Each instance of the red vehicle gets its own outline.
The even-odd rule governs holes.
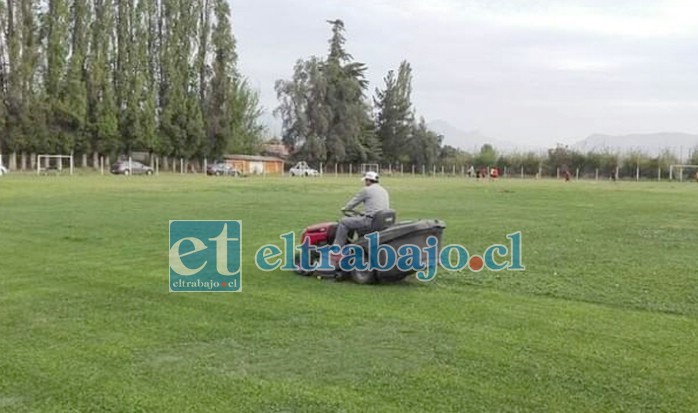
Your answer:
[[[411,244],[424,249],[427,245],[427,238],[434,235],[437,239],[440,246],[442,234],[445,228],[445,222],[438,220],[423,220],[396,222],[396,215],[394,210],[387,210],[376,214],[373,218],[371,228],[365,231],[350,234],[347,245],[352,244],[360,246],[364,252],[364,257],[368,263],[369,241],[363,236],[377,231],[381,245],[389,245],[397,251],[402,245]],[[371,284],[379,282],[392,282],[401,281],[415,271],[406,272],[396,268],[383,271],[364,271],[354,270],[348,273],[340,269],[331,273],[318,272],[318,278],[331,278],[339,280],[349,278],[360,284]],[[316,247],[320,247],[334,243],[338,222],[326,222],[309,226],[303,232],[299,242],[303,243],[307,239],[309,244]],[[307,276],[311,275],[315,272],[302,269],[300,253],[296,257],[296,273]],[[315,251],[310,254],[310,266],[319,262],[320,254]],[[359,214],[355,211],[342,211],[348,216],[354,216]],[[422,255],[424,262],[426,262],[426,256]]]

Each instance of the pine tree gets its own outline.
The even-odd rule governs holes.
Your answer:
[[[7,50],[7,67],[3,81],[5,85],[5,113],[6,117],[4,121],[5,144],[13,154],[10,160],[11,168],[16,158],[15,153],[35,149],[40,143],[38,137],[43,133],[42,116],[32,107],[39,106],[34,80],[36,76],[39,60],[39,43],[40,29],[35,15],[34,0],[9,0],[3,11],[4,38]]]
[[[118,119],[115,93],[112,78],[113,73],[110,69],[112,58],[112,33],[114,28],[113,7],[112,0],[94,0],[94,17],[91,35],[91,45],[88,57],[88,78],[87,82],[88,98],[88,127],[94,166],[98,165],[98,155],[113,155],[119,150],[118,135]]]
[[[442,137],[428,129],[425,119],[422,117],[419,122],[412,125],[412,130],[408,143],[408,147],[410,151],[410,157],[413,163],[420,167],[424,166],[428,168],[433,166],[439,157],[442,141]]]
[[[238,72],[237,65],[236,41],[231,29],[229,3],[225,0],[210,0],[213,5],[213,16],[216,21],[211,33],[212,61],[210,84],[208,88],[208,94],[205,105],[208,152],[211,157],[217,157],[226,152],[247,154],[258,152],[260,139],[265,129],[257,122],[262,112],[259,102],[258,94],[250,88],[247,82]]]
[[[364,126],[368,121],[369,108],[364,99],[368,84],[365,78],[366,66],[362,63],[352,61],[354,57],[345,50],[344,23],[340,20],[329,21],[332,27],[332,36],[330,40],[330,52],[323,69],[327,84],[326,103],[332,112],[326,138],[327,160],[331,162],[354,161],[362,161],[366,159],[366,149],[361,142]]]
[[[288,81],[282,80],[277,81],[275,88],[281,103],[274,113],[281,115],[284,127],[283,141],[299,155],[310,161],[342,162],[347,161],[364,161],[375,157],[379,154],[377,141],[372,131],[373,126],[370,114],[371,108],[365,97],[365,93],[368,86],[365,76],[366,66],[362,63],[354,62],[352,56],[345,50],[344,23],[340,20],[328,21],[332,26],[332,35],[329,41],[330,46],[327,60],[321,60],[315,57],[305,61],[299,61],[296,65],[292,79]]]
[[[82,153],[88,149],[85,130],[87,115],[87,93],[85,81],[86,70],[85,66],[89,42],[89,35],[88,28],[91,17],[89,13],[90,9],[86,0],[73,0],[71,11],[70,44],[70,56],[64,82],[62,82],[51,121],[55,124],[58,140],[55,147],[62,153],[69,153],[75,151]]]
[[[235,50],[235,42],[232,35],[229,17],[230,9],[226,0],[213,0],[213,11],[216,23],[213,29],[211,37],[211,44],[213,49],[212,74],[209,87],[210,93],[206,102],[207,126],[207,140],[208,154],[213,158],[219,157],[228,150],[229,141],[232,137],[233,129],[231,114],[234,89],[233,84],[234,79],[237,75],[236,70],[236,64],[237,56]]]
[[[113,155],[140,151],[187,158],[200,158],[212,151],[219,155],[231,149],[254,153],[263,130],[257,121],[261,112],[258,96],[236,70],[235,42],[230,23],[230,5],[224,0],[9,0],[0,4],[0,150],[16,152],[38,151],[83,154],[92,152],[95,166],[100,155]],[[13,169],[16,156],[11,156],[10,163]]]
[[[411,68],[408,62],[402,61],[396,78],[395,72],[391,70],[384,79],[385,86],[383,90],[376,90],[376,96],[374,100],[377,111],[376,128],[376,136],[380,142],[384,160],[391,162],[409,162],[409,155],[406,149],[414,119],[411,100],[412,82]]]

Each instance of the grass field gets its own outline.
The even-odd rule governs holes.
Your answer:
[[[506,243],[506,234],[522,230],[524,272],[438,273],[435,280],[424,284],[413,279],[397,285],[364,286],[305,278],[281,271],[265,273],[255,269],[253,257],[258,247],[271,241],[282,245],[279,234],[338,217],[338,210],[359,186],[358,178],[293,179],[289,178],[210,178],[161,175],[157,177],[74,176],[64,177],[7,176],[0,181],[0,412],[195,412],[523,411],[696,411],[698,394],[698,184],[529,181],[478,182],[459,179],[408,178],[384,180],[400,218],[440,218],[447,222],[444,242],[465,244],[472,253],[480,253],[491,243]],[[173,294],[168,292],[168,221],[172,219],[239,219],[243,221],[243,292],[238,294]]]

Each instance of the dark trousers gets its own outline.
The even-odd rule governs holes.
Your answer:
[[[348,235],[352,232],[366,230],[370,229],[372,221],[372,218],[365,216],[359,216],[355,217],[345,217],[340,220],[335,237],[334,244],[343,247],[346,243]]]

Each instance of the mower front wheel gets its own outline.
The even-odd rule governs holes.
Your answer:
[[[358,284],[366,285],[369,284],[375,284],[377,281],[375,271],[371,271],[353,270],[351,273],[352,280]]]
[[[300,255],[296,255],[294,259],[294,265],[296,269],[295,270],[296,274],[304,276],[308,276],[312,274],[312,271],[307,271],[301,268],[301,257]],[[313,264],[311,261],[311,265]]]

